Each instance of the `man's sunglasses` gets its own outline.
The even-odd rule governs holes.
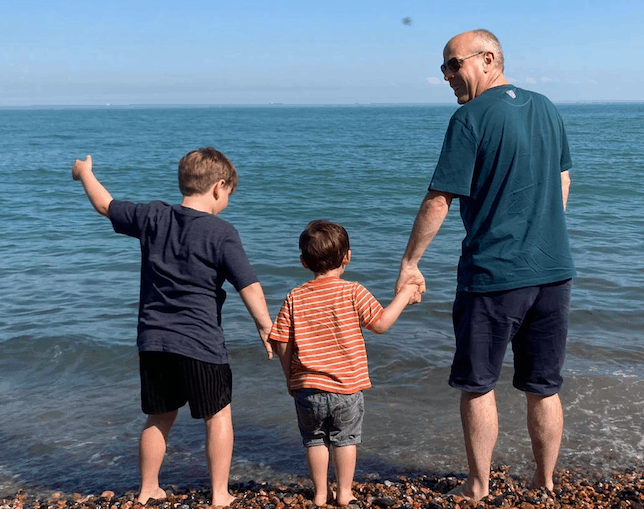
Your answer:
[[[455,57],[449,59],[446,63],[442,64],[440,68],[442,73],[445,74],[447,69],[454,73],[459,71],[462,66],[463,61],[486,52],[484,51],[478,51],[480,52],[458,59]]]

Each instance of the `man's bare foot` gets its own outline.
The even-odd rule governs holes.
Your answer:
[[[536,475],[535,476],[529,484],[528,486],[530,489],[534,489],[539,490],[544,489],[550,494],[554,492],[554,484],[552,481],[548,482],[541,482],[537,480]]]
[[[163,500],[167,498],[166,492],[162,488],[158,488],[151,490],[142,490],[137,498],[137,502],[138,502],[144,505],[151,499],[159,500]]]
[[[232,505],[238,499],[234,496],[227,492],[225,493],[215,495],[213,492],[211,508],[219,508],[228,507]]]
[[[469,500],[478,501],[488,495],[488,492],[483,490],[479,491],[475,490],[470,486],[469,481],[466,482],[456,487],[448,492],[447,495],[459,496]]]
[[[551,492],[554,491],[554,483],[551,477],[547,480],[539,476],[535,473],[532,480],[530,488],[535,488],[537,489],[544,488]]]

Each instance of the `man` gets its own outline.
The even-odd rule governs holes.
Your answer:
[[[424,292],[426,284],[417,264],[440,227],[455,196],[460,199],[460,210],[466,233],[459,262],[457,293],[453,310],[456,350],[449,381],[450,385],[461,390],[461,416],[469,468],[468,480],[454,492],[478,501],[489,493],[489,477],[492,455],[498,434],[498,418],[494,391],[508,342],[512,342],[515,361],[514,386],[527,394],[528,427],[537,466],[532,483],[553,490],[553,475],[563,431],[563,413],[558,394],[562,384],[561,370],[564,359],[573,266],[564,215],[570,181],[568,170],[572,165],[562,121],[552,103],[543,96],[509,85],[504,75],[503,51],[497,37],[485,30],[475,30],[454,36],[445,47],[441,69],[462,106],[451,118],[434,176],[418,213],[402,260],[396,290],[405,282],[416,281]]]

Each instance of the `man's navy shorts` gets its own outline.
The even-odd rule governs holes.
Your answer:
[[[449,380],[449,385],[467,392],[486,393],[494,388],[499,378],[507,346],[511,341],[514,354],[514,372],[513,385],[519,390],[545,396],[553,395],[560,391],[563,381],[561,371],[564,363],[572,280],[544,285],[490,293],[457,292],[453,308],[453,320],[456,339],[456,350]]]
[[[141,352],[139,356],[140,366],[142,411],[146,414],[154,415],[173,411],[189,403],[192,418],[200,419],[209,418],[231,403],[232,391],[232,373],[229,364],[211,364],[177,354],[162,352]]]
[[[331,445],[341,447],[360,443],[364,411],[364,402],[362,390],[350,395],[331,393],[315,389],[302,389],[294,392],[294,399],[300,432],[303,440],[303,444],[307,447],[323,445]]]

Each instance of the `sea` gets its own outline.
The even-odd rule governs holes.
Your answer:
[[[414,218],[432,176],[450,116],[457,105],[386,105],[308,106],[267,105],[261,106],[34,108],[0,110],[0,496],[22,489],[89,493],[134,491],[138,488],[137,446],[145,418],[140,409],[136,332],[140,261],[139,241],[114,233],[109,221],[93,211],[80,184],[70,179],[73,160],[93,156],[95,174],[115,198],[139,202],[159,200],[178,204],[177,163],[189,150],[212,145],[226,154],[238,168],[239,186],[221,217],[234,224],[265,291],[269,311],[274,318],[287,292],[312,277],[299,263],[298,236],[309,220],[324,218],[342,223],[350,235],[353,257],[344,278],[364,284],[384,305],[391,301],[398,268]],[[644,457],[644,103],[557,104],[566,127],[574,163],[567,219],[576,267],[562,398],[565,415],[565,429],[557,468],[603,475],[617,469],[642,469]],[[422,303],[409,307],[390,331],[380,336],[365,332],[373,388],[365,392],[366,411],[362,443],[359,447],[356,479],[384,479],[401,474],[465,473],[467,469],[459,413],[459,392],[446,384],[455,347],[450,316],[463,229],[456,202],[420,264],[428,285]],[[294,408],[277,359],[267,360],[253,323],[234,289],[228,285],[223,322],[234,380],[232,409],[236,436],[230,482],[290,483],[306,479],[305,453],[297,428]],[[512,351],[508,351],[497,391],[500,430],[492,464],[509,466],[511,474],[528,477],[534,466],[526,422],[525,397],[512,387]],[[204,424],[183,408],[172,431],[161,475],[161,485],[205,489],[210,485],[204,455]]]

